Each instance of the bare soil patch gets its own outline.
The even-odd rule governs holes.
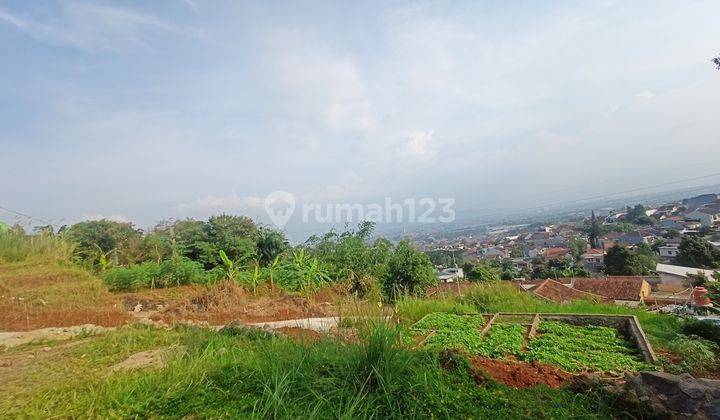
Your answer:
[[[546,385],[553,388],[557,388],[567,383],[572,379],[573,375],[553,366],[531,361],[531,363],[505,360],[492,359],[478,356],[474,356],[469,359],[472,366],[479,370],[478,375],[476,378],[481,383],[485,378],[481,375],[485,373],[494,380],[502,383],[511,387],[520,388],[530,387],[540,385]]]
[[[204,321],[214,325],[226,324],[234,320],[240,320],[246,323],[262,322],[302,318],[332,316],[336,312],[332,301],[328,301],[327,293],[319,298],[314,296],[306,297],[291,295],[277,289],[259,290],[255,294],[244,290],[233,282],[227,281],[215,285],[194,295],[179,301],[173,302],[150,316],[152,320],[170,323],[182,320]]]

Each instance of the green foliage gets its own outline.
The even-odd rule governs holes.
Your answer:
[[[480,284],[464,292],[463,296],[457,298],[457,301],[472,305],[481,313],[512,312],[535,313],[579,313],[592,314],[596,313],[633,315],[638,317],[642,326],[653,346],[663,347],[679,333],[681,325],[680,319],[674,316],[649,312],[640,308],[630,308],[603,302],[595,302],[587,300],[576,300],[566,303],[556,303],[535,297],[528,293],[519,291],[515,285],[508,282],[487,284]]]
[[[590,246],[593,248],[598,248],[599,246],[598,238],[603,235],[602,227],[596,217],[594,211],[592,211],[590,220],[585,220],[585,227],[584,229],[589,238]]]
[[[682,333],[687,336],[696,336],[714,343],[720,347],[720,325],[714,322],[702,320],[687,320],[682,326]]]
[[[718,365],[717,353],[719,347],[713,342],[692,336],[685,336],[679,335],[665,346],[680,358],[680,363],[665,361],[667,362],[663,363],[665,370],[675,373],[691,373],[695,375],[701,375],[709,371],[714,371]]]
[[[629,233],[636,230],[636,226],[630,223],[624,222],[615,222],[617,223],[612,223],[604,226],[603,233],[604,234],[608,232]]]
[[[720,268],[720,251],[707,241],[700,237],[686,235],[683,237],[679,246],[679,252],[676,259],[677,263],[685,266],[703,268]]]
[[[258,261],[261,266],[266,266],[270,265],[284,252],[289,248],[288,240],[287,240],[282,232],[262,226],[258,231],[257,239]]]
[[[575,261],[580,261],[581,256],[587,252],[588,243],[585,239],[577,237],[570,238],[569,245],[568,245],[571,253]]]
[[[304,249],[301,249],[293,253],[291,258],[283,262],[280,268],[277,283],[282,287],[288,290],[295,291],[310,291],[328,283],[331,279],[328,274],[327,268],[316,258],[306,254]]]
[[[306,241],[304,247],[310,255],[322,261],[328,268],[330,277],[335,280],[356,279],[370,276],[379,279],[383,278],[387,272],[387,265],[392,251],[392,247],[388,240],[378,239],[374,244],[370,245],[368,241],[374,229],[374,224],[368,221],[359,224],[355,230],[347,229],[341,233],[332,230],[321,237],[313,236]]]
[[[18,234],[8,229],[4,231],[0,231],[0,263],[28,262],[57,263],[70,261],[73,254],[73,245],[59,237],[50,235],[34,235]]]
[[[123,328],[68,350],[65,359],[49,361],[41,381],[26,379],[33,389],[21,394],[8,395],[0,403],[0,411],[10,418],[43,417],[50,413],[59,418],[369,418],[384,419],[419,418],[566,418],[615,418],[622,414],[596,395],[576,394],[567,390],[542,387],[515,389],[498,384],[479,386],[459,355],[453,369],[442,368],[439,354],[408,350],[398,343],[399,333],[391,326],[382,325],[364,332],[356,344],[324,340],[312,343],[298,343],[283,338],[269,339],[194,329],[158,330]],[[108,372],[107,367],[136,352],[171,345],[182,345],[187,349],[182,356],[173,358],[164,369],[146,369],[139,372]],[[58,369],[62,375],[53,374]]]
[[[503,272],[499,269],[491,265],[491,263],[484,261],[479,261],[477,262],[466,262],[463,266],[463,271],[465,275],[465,278],[471,281],[484,282],[488,282],[499,281]]]
[[[639,245],[637,249],[633,250],[616,244],[608,250],[604,259],[605,268],[605,272],[610,275],[648,275],[653,273],[656,267],[657,262],[657,258],[647,245],[643,244]]]
[[[95,268],[105,259],[111,255],[114,265],[125,265],[137,262],[141,259],[141,253],[140,246],[142,239],[140,231],[134,228],[132,224],[112,221],[102,220],[80,222],[64,230],[60,235],[75,245],[75,254],[81,262],[86,262]]]
[[[528,359],[556,365],[568,371],[586,371],[584,370],[624,372],[651,368],[646,363],[642,361],[637,351],[631,348],[629,344],[619,337],[615,329],[604,327],[580,327],[558,322],[541,322],[538,330],[540,334],[529,342]]]
[[[413,329],[426,332],[431,331],[461,331],[474,330],[485,325],[484,319],[482,315],[471,315],[465,316],[449,313],[430,313],[419,321],[413,325]]]
[[[213,273],[206,272],[200,264],[185,258],[179,258],[160,262],[146,262],[124,268],[114,268],[103,273],[102,277],[110,291],[133,291],[145,288],[163,288],[194,283],[199,284],[205,284],[218,279]]]
[[[438,282],[437,281],[435,270],[426,254],[420,252],[415,249],[409,240],[403,240],[398,243],[393,254],[389,259],[387,273],[383,280],[383,290],[385,295],[390,301],[394,301],[400,293],[414,294],[424,292],[427,287]]]
[[[561,278],[566,277],[590,277],[590,273],[583,267],[574,261],[566,258],[554,259],[548,260],[541,256],[540,256],[533,259],[532,264],[533,269],[531,275],[533,279]]]
[[[407,324],[411,324],[417,322],[426,315],[432,313],[472,314],[477,312],[474,306],[467,304],[461,303],[449,298],[441,299],[430,299],[413,296],[401,296],[395,304],[395,313],[401,321]]]
[[[523,326],[515,324],[501,324],[497,325],[493,325],[488,332],[480,349],[480,354],[487,357],[502,358],[509,356],[515,356],[519,357],[523,355],[522,350],[524,346],[526,330]]]
[[[462,251],[444,250],[432,250],[428,251],[425,251],[433,265],[447,268],[448,267],[453,267],[457,264],[459,266],[463,264],[464,255]]]
[[[627,220],[631,223],[638,225],[651,225],[654,223],[653,219],[646,215],[646,209],[642,204],[638,204],[633,207],[628,209],[627,216]]]

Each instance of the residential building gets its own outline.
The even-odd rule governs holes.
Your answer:
[[[651,285],[641,277],[637,276],[610,276],[606,278],[572,278],[571,288],[578,290],[602,296],[612,300],[617,304],[629,306],[637,306],[643,303],[645,298],[651,294]]]
[[[673,246],[667,245],[669,246],[662,246],[658,247],[659,254],[660,258],[667,260],[669,260],[673,259],[677,256],[679,252],[679,248],[677,246]]]
[[[658,263],[656,267],[656,271],[660,277],[660,284],[663,285],[663,289],[669,291],[673,290],[678,291],[685,289],[692,276],[696,276],[700,274],[704,275],[708,280],[713,281],[713,273],[718,270],[711,270]]]
[[[595,273],[599,272],[603,269],[604,265],[604,250],[600,249],[591,249],[581,256],[581,260],[585,268],[590,271]]]

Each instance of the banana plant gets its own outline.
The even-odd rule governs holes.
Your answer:
[[[225,272],[227,277],[231,279],[235,279],[238,277],[239,271],[235,264],[227,255],[223,250],[219,250],[219,256],[223,264]]]

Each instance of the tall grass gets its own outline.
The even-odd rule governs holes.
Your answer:
[[[31,263],[57,263],[70,261],[73,251],[73,245],[56,236],[48,235],[27,235],[4,232],[0,232],[0,263],[30,262]]]
[[[33,398],[5,412],[9,415],[67,417],[177,418],[188,417],[211,418],[465,418],[569,417],[608,418],[618,414],[593,397],[544,387],[520,390],[493,384],[478,386],[467,364],[442,369],[439,354],[408,350],[397,343],[398,332],[391,326],[379,324],[364,333],[357,343],[326,341],[299,343],[280,338],[234,335],[194,329],[187,330],[181,342],[187,349],[185,355],[172,361],[163,370],[145,370],[133,373],[99,374],[92,378],[71,376],[63,384],[33,388]],[[137,340],[135,329],[123,329],[109,335],[114,344],[100,347],[101,341],[95,341],[93,353],[103,352],[112,353]],[[86,345],[73,350],[78,357],[89,352]],[[157,332],[164,335],[172,332]]]
[[[396,314],[400,321],[408,325],[413,324],[429,313],[439,312],[461,314],[477,313],[479,311],[471,304],[460,302],[452,298],[446,298],[430,299],[411,296],[406,296],[398,300],[395,306]]]

